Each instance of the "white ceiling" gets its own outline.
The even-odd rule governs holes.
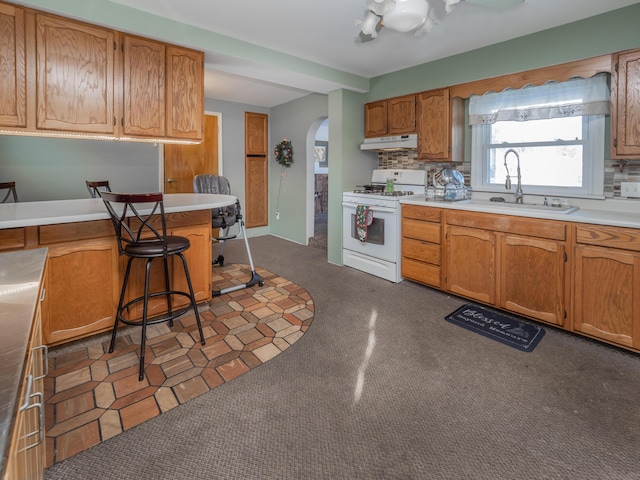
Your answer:
[[[526,0],[517,6],[503,10],[461,1],[451,14],[444,14],[444,0],[428,0],[432,11],[439,20],[438,25],[424,37],[383,29],[375,40],[365,43],[355,42],[359,32],[355,19],[363,19],[367,11],[365,0],[232,0],[110,0],[116,3],[198,27],[339,70],[367,78],[373,77],[572,22],[637,3],[639,0]],[[268,107],[280,104],[313,92],[327,93],[331,87],[324,84],[312,75],[292,75],[273,66],[220,55],[213,46],[205,54],[205,93],[207,97]]]

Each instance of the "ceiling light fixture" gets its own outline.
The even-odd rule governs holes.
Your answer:
[[[428,0],[364,0],[368,11],[364,19],[355,21],[356,26],[361,27],[357,42],[366,42],[376,38],[383,26],[396,31],[404,33],[413,31],[414,35],[418,37],[431,31],[433,27],[437,25],[438,21],[433,14],[433,10]],[[523,2],[526,0],[466,0],[466,2],[499,9],[507,8]],[[444,4],[444,10],[447,14],[451,13],[462,0],[441,0]]]

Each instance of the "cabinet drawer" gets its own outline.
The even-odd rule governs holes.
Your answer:
[[[501,215],[456,211],[447,213],[446,222],[448,224],[522,235],[563,241],[566,240],[566,227],[565,223],[551,220],[547,220],[506,215]]]
[[[425,242],[409,238],[402,238],[402,256],[411,258],[422,262],[426,262],[435,265],[441,265],[441,246],[437,244]]]
[[[25,229],[23,228],[12,228],[10,229],[4,229],[0,230],[0,250],[8,250],[21,249],[26,246]]]
[[[114,229],[111,220],[97,220],[95,221],[77,222],[49,225],[44,225],[39,227],[39,245],[46,245],[63,242],[91,239],[114,236]]]
[[[401,272],[402,277],[408,279],[432,286],[440,288],[441,284],[440,277],[441,270],[439,266],[421,262],[411,259],[403,257],[402,259]]]
[[[409,218],[433,222],[441,222],[441,210],[436,208],[426,207],[414,205],[402,205],[402,214],[403,218]]]
[[[403,237],[413,238],[416,239],[439,244],[441,240],[441,227],[439,223],[424,222],[424,221],[403,218],[402,223],[402,233]]]
[[[604,226],[590,225],[576,225],[576,243],[615,248],[636,251],[640,251],[640,230],[629,228]]]

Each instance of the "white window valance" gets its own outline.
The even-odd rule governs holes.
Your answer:
[[[470,125],[492,124],[499,121],[524,121],[587,115],[605,115],[610,113],[610,93],[606,75],[598,75],[587,79],[579,78],[561,82],[550,82],[540,86],[527,86],[517,90],[507,90],[497,93],[492,92],[479,96],[475,95],[470,97],[469,104],[469,119]]]

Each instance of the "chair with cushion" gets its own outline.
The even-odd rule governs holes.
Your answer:
[[[101,197],[101,192],[111,192],[109,181],[86,181],[86,186],[92,198],[97,198]]]
[[[14,203],[17,203],[19,201],[18,198],[15,185],[15,182],[0,182],[0,191],[7,190],[2,199],[0,203],[8,203],[9,197],[12,197]],[[0,197],[3,195],[0,193]]]
[[[167,235],[166,220],[162,193],[150,193],[130,194],[107,192],[102,192],[101,196],[110,215],[116,234],[120,254],[128,257],[127,263],[109,349],[109,353],[113,353],[119,323],[142,326],[140,352],[139,380],[144,379],[144,362],[147,325],[166,322],[173,327],[173,320],[193,308],[201,343],[206,344],[186,259],[183,253],[191,246],[188,238]],[[125,303],[129,279],[134,259],[144,259],[146,266],[143,294]],[[170,257],[178,257],[182,263],[189,291],[177,291],[170,286],[169,261]],[[164,290],[150,292],[150,275],[152,262],[157,259],[162,259],[164,266]],[[149,298],[166,297],[166,312],[155,316],[149,316]],[[142,302],[142,319],[132,318],[126,313],[133,305]],[[171,296],[182,296],[189,299],[189,306],[174,309]]]

